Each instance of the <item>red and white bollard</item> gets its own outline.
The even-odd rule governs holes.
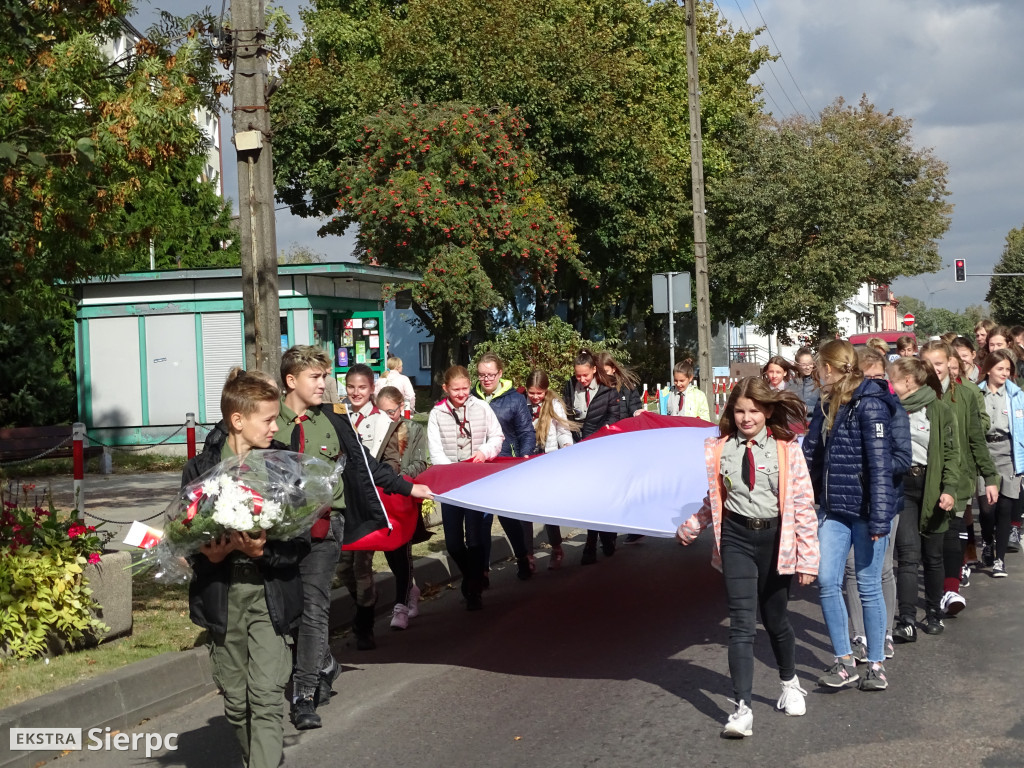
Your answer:
[[[403,412],[403,417],[406,419],[411,419],[412,413],[411,409],[406,408]]]
[[[186,415],[186,431],[187,453],[187,458],[192,460],[196,455],[196,422],[194,413],[188,412]]]
[[[76,422],[73,426],[73,486],[76,511],[80,514],[84,514],[84,442],[86,438],[86,427],[84,423]]]

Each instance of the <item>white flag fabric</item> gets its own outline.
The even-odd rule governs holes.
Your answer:
[[[673,537],[678,526],[699,510],[709,487],[704,459],[704,440],[718,435],[718,427],[689,427],[644,430],[611,434],[510,466],[509,468],[435,496],[438,501],[521,520],[622,533],[636,533],[659,537]]]

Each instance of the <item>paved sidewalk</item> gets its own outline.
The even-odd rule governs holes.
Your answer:
[[[90,524],[104,523],[104,528],[114,533],[114,538],[109,545],[109,549],[128,549],[121,542],[128,526],[135,520],[146,521],[158,528],[162,527],[161,514],[180,489],[181,473],[176,471],[130,474],[87,474],[83,481],[83,492],[86,517]],[[52,494],[54,504],[59,508],[72,508],[75,504],[73,479],[68,477],[26,479],[37,487],[30,494],[30,499],[37,496],[42,504],[46,503],[47,494]]]

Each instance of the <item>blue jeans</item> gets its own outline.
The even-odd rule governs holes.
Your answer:
[[[849,632],[849,618],[842,592],[843,579],[847,557],[852,546],[854,554],[856,578],[862,607],[867,645],[868,660],[872,662],[884,662],[884,645],[886,629],[885,609],[881,584],[881,576],[888,538],[883,536],[872,543],[867,521],[832,518],[826,514],[819,527],[820,562],[819,567],[820,596],[824,618],[836,658],[852,654]]]

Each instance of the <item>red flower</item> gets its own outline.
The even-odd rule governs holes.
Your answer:
[[[96,564],[100,562],[101,558],[100,553],[91,553],[88,558],[88,564]]]
[[[87,532],[87,528],[83,525],[79,524],[76,524],[69,527],[68,534],[69,538],[74,538]]]

